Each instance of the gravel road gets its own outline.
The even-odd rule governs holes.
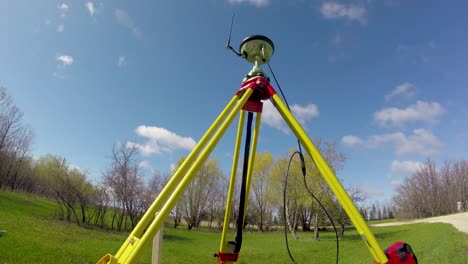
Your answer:
[[[399,221],[397,222],[378,224],[372,226],[391,226],[408,224],[419,223],[432,223],[439,222],[452,224],[455,228],[467,234],[468,234],[468,212],[464,212],[466,213],[461,213],[457,214],[441,216],[422,219],[407,221]]]

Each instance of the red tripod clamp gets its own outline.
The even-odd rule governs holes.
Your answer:
[[[218,252],[218,253],[214,255],[218,258],[218,264],[223,264],[229,262],[237,262],[239,253],[223,253],[219,251]]]
[[[254,89],[252,94],[242,109],[247,111],[261,113],[264,104],[260,101],[270,99],[276,92],[269,82],[267,78],[263,76],[256,76],[258,77],[253,77],[243,82],[240,88],[236,94],[240,94],[249,88]]]

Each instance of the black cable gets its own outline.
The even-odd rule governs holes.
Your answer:
[[[289,175],[289,171],[292,160],[295,154],[299,154],[298,150],[297,152],[296,150],[291,156],[289,160],[287,169],[284,183],[283,196],[283,211],[284,227],[284,231],[286,247],[288,252],[288,254],[293,263],[295,264],[297,263],[291,254],[288,242],[287,233],[288,233],[287,228],[286,208],[286,196],[287,186],[287,182]]]
[[[334,229],[336,238],[336,264],[338,264],[339,254],[339,243],[338,232],[334,223],[331,217],[323,205],[320,201],[312,192],[309,188],[307,184],[307,182],[305,176],[303,178],[305,187],[308,192],[319,205],[325,213],[328,219],[332,225]]]
[[[246,133],[246,137],[244,155],[244,159],[242,177],[241,190],[240,195],[239,210],[237,222],[237,234],[235,240],[235,244],[234,253],[239,253],[242,245],[242,236],[245,214],[245,205],[247,193],[246,194],[247,177],[247,173],[250,154],[251,137],[253,114],[253,112],[248,112]]]
[[[335,225],[331,217],[323,205],[312,192],[309,188],[306,181],[306,173],[305,162],[301,146],[299,139],[297,140],[299,151],[294,152],[290,159],[289,163],[285,181],[284,198],[283,204],[284,206],[284,218],[286,214],[285,211],[286,187],[289,170],[289,166],[293,157],[297,152],[300,156],[301,168],[303,175],[304,185],[308,192],[312,197],[320,206],[327,216],[334,229],[336,237],[336,264],[338,264],[339,254],[339,244],[338,233]],[[279,89],[287,107],[289,111],[291,111],[289,105],[285,96],[282,90],[270,65],[268,60],[264,59],[266,62],[269,69],[276,84]],[[296,263],[292,257],[290,253],[286,235],[287,231],[285,225],[286,246],[287,246],[288,253],[292,261]],[[264,49],[262,49],[263,54],[265,59]],[[285,220],[286,222],[286,217]]]
[[[291,112],[291,110],[287,100],[276,77],[272,68],[267,60],[265,60],[274,80],[276,84],[276,85],[280,91],[281,94],[289,111]],[[305,178],[306,173],[306,169],[305,165],[304,158],[302,151],[302,148],[299,139],[297,139],[298,148],[301,161],[301,166],[302,172]]]

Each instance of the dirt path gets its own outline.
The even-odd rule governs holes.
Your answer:
[[[450,215],[434,217],[430,218],[414,220],[410,221],[403,221],[388,223],[378,224],[372,226],[391,226],[408,224],[419,223],[431,223],[440,222],[452,224],[455,228],[467,234],[468,234],[468,212],[464,212],[466,213],[462,213]]]

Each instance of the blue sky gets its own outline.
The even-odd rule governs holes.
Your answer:
[[[327,141],[337,143],[337,149],[348,156],[343,170],[337,174],[346,186],[361,186],[372,199],[389,199],[393,193],[393,188],[429,157],[441,165],[444,160],[467,158],[468,136],[468,4],[464,1],[400,1],[211,0],[207,1],[0,1],[0,85],[6,87],[34,132],[33,156],[37,157],[48,153],[66,157],[71,164],[87,170],[96,181],[109,164],[112,145],[118,142],[134,144],[140,149],[139,157],[146,173],[152,170],[168,173],[181,155],[186,155],[240,86],[243,77],[252,66],[225,49],[231,14],[236,14],[231,43],[236,49],[244,37],[254,34],[266,35],[274,41],[276,49],[271,64],[294,111],[312,138],[321,137]],[[271,151],[275,156],[285,155],[290,148],[296,147],[294,139],[267,102],[257,151]],[[227,173],[230,166],[235,132],[234,124],[212,154],[220,159],[223,170]]]

